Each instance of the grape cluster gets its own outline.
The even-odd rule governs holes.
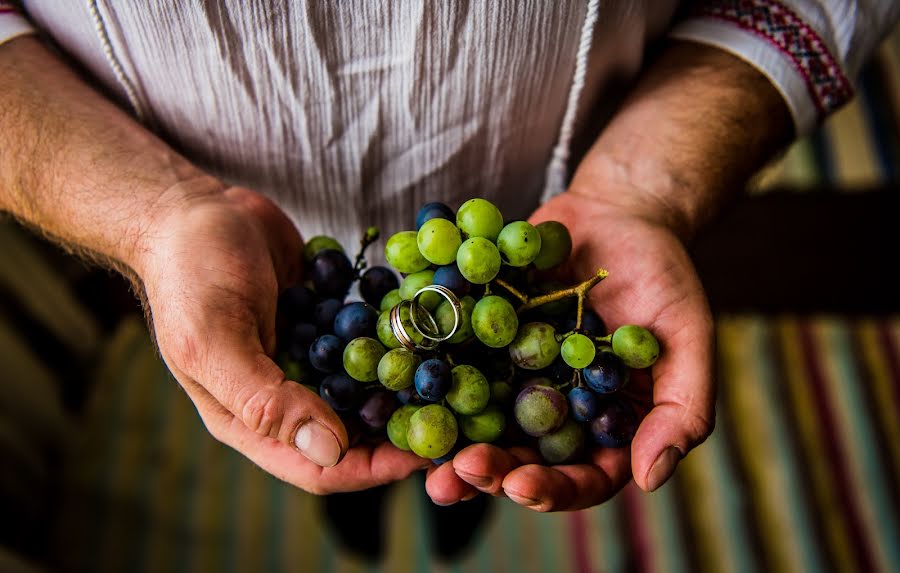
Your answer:
[[[541,278],[568,259],[573,245],[567,228],[551,220],[534,226],[524,221],[507,222],[494,204],[478,198],[464,202],[456,213],[443,203],[428,203],[416,214],[416,231],[401,231],[387,239],[384,258],[403,278],[387,267],[365,268],[364,251],[378,237],[375,229],[368,230],[354,264],[335,240],[318,236],[307,242],[304,253],[307,283],[287,290],[279,300],[279,357],[287,377],[313,389],[341,416],[353,436],[386,436],[395,446],[440,463],[469,443],[534,444],[548,464],[570,463],[580,458],[588,440],[602,447],[618,448],[630,444],[639,420],[631,404],[617,393],[629,380],[631,370],[651,367],[659,355],[659,344],[643,326],[625,325],[608,334],[601,318],[585,304],[587,293],[607,275],[605,270],[571,288]],[[344,301],[352,285],[358,279],[362,302]],[[421,327],[424,322],[437,328],[435,333]]]

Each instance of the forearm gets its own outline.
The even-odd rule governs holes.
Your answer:
[[[86,251],[119,265],[133,266],[143,246],[141,240],[153,223],[195,196],[213,192],[220,184],[204,174],[109,101],[85,84],[71,69],[33,37],[22,37],[0,47],[0,208],[77,250]]]
[[[683,238],[690,237],[719,207],[728,197],[741,191],[749,177],[790,140],[794,131],[790,114],[781,96],[763,75],[738,58],[714,48],[686,42],[673,42],[648,69],[620,110],[595,143],[579,167],[570,187],[570,192],[593,196],[616,205],[629,208],[672,228]]]

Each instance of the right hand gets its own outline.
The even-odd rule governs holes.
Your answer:
[[[365,445],[349,448],[348,434],[335,412],[319,397],[300,384],[286,380],[284,372],[270,359],[275,349],[275,318],[278,293],[301,278],[302,240],[287,216],[269,200],[249,189],[231,188],[216,193],[191,196],[182,207],[153,222],[143,235],[134,268],[142,281],[159,350],[170,371],[190,396],[210,433],[277,477],[314,494],[359,490],[402,479],[430,463],[387,442],[376,446]]]

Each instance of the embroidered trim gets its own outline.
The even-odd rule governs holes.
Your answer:
[[[852,86],[820,36],[790,8],[775,0],[716,0],[696,5],[690,13],[694,16],[722,20],[736,25],[743,30],[761,37],[785,55],[803,78],[809,93],[816,107],[820,121],[849,100],[853,94]]]

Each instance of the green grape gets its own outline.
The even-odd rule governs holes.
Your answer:
[[[373,382],[378,379],[377,368],[380,361],[386,351],[383,345],[376,340],[368,337],[360,337],[350,341],[344,349],[343,358],[343,365],[347,374],[354,379],[361,382]]]
[[[417,246],[422,255],[431,263],[437,265],[446,265],[455,261],[457,251],[462,242],[459,229],[450,221],[442,218],[436,218],[425,222],[417,233]]]
[[[518,367],[528,370],[538,370],[548,367],[560,353],[560,345],[556,339],[556,331],[551,325],[541,322],[527,323],[521,328],[509,347],[510,356]]]
[[[487,200],[476,198],[467,201],[458,209],[456,224],[466,237],[482,237],[494,243],[503,227],[503,218],[499,209]]]
[[[417,233],[414,231],[404,231],[397,233],[390,237],[385,246],[385,257],[388,263],[398,271],[405,274],[415,273],[425,269],[429,266],[428,262],[419,251],[417,245]]]
[[[493,280],[499,272],[501,267],[501,260],[499,251],[493,243],[483,237],[474,237],[465,241],[459,248],[457,254],[457,265],[464,278],[474,284],[485,284]]]
[[[474,299],[470,296],[465,296],[460,301],[461,310],[458,329],[446,342],[453,344],[461,343],[470,338],[475,334],[471,324],[471,316],[476,303]],[[444,300],[438,307],[436,311],[435,316],[440,332],[444,335],[450,332],[454,324],[454,314],[452,306],[449,301]]]
[[[568,403],[566,397],[560,392],[554,388],[536,384],[524,388],[517,396],[514,407],[514,416],[520,428],[529,435],[535,437],[543,436],[555,431],[565,422],[568,414]]]
[[[500,233],[497,240],[497,246],[506,263],[514,267],[523,267],[535,260],[541,249],[541,235],[535,227],[524,221],[516,221],[505,226]]]
[[[625,325],[616,329],[612,337],[612,344],[613,352],[620,357],[628,367],[638,369],[647,368],[653,365],[658,358],[660,350],[659,343],[650,331],[640,326],[634,325]]]
[[[421,288],[431,285],[433,280],[434,271],[430,270],[424,270],[406,276],[401,283],[399,290],[399,294],[403,300],[412,300],[415,295]],[[428,310],[432,311],[445,299],[436,292],[429,291],[424,293],[417,301]]]
[[[388,310],[380,313],[376,325],[376,331],[379,341],[389,350],[402,347],[402,345],[393,332],[390,321],[390,311]]]
[[[399,391],[412,385],[414,381],[414,374],[421,360],[414,353],[404,348],[396,348],[389,351],[380,359],[377,369],[377,376],[382,385],[390,390]]]
[[[310,263],[315,256],[315,255],[322,250],[336,250],[343,253],[344,249],[336,239],[326,236],[315,236],[305,243],[303,252],[305,261]]]
[[[402,300],[402,297],[400,296],[399,289],[393,289],[386,294],[381,301],[379,307],[379,311],[388,311],[391,309]]]
[[[456,419],[448,409],[438,404],[432,404],[423,407],[413,413],[409,420],[409,425],[407,433],[407,442],[412,451],[421,457],[432,459],[442,457],[451,451],[457,439],[458,433],[458,427]]]
[[[501,348],[511,343],[517,334],[518,326],[518,318],[512,305],[505,299],[495,295],[491,295],[479,300],[473,309],[471,322],[475,334],[482,343],[493,348]]]
[[[585,434],[584,429],[580,424],[569,418],[561,428],[552,433],[540,437],[538,442],[539,449],[544,460],[550,464],[563,464],[570,463],[576,460],[583,450]]]
[[[459,414],[470,415],[479,413],[487,406],[490,396],[490,388],[486,379],[480,371],[471,365],[460,365],[452,368],[452,385],[446,396],[446,400],[450,407]]]
[[[555,221],[545,221],[536,226],[541,238],[541,247],[540,252],[533,262],[537,269],[544,270],[554,267],[566,261],[571,253],[572,249],[572,240],[568,230],[563,223]]]
[[[563,359],[570,367],[578,369],[587,367],[594,359],[596,352],[596,348],[594,342],[586,336],[578,333],[576,333],[567,337],[563,342],[561,348],[561,354]]]
[[[495,441],[501,437],[506,427],[506,422],[505,417],[501,409],[495,406],[488,406],[480,413],[472,415],[464,415],[460,417],[459,424],[463,434],[472,441],[486,443]]]
[[[409,451],[411,449],[407,440],[407,434],[409,429],[411,416],[420,409],[420,406],[412,405],[403,405],[394,412],[390,418],[387,425],[387,432],[388,438],[394,446],[402,450]]]
[[[496,381],[490,383],[490,402],[495,404],[502,405],[508,404],[513,399],[513,392],[512,385],[506,381]]]

